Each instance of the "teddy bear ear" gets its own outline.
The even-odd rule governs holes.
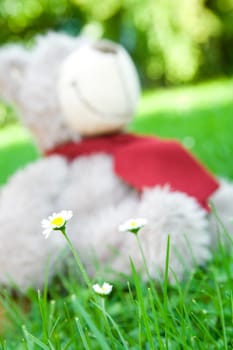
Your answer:
[[[23,48],[18,45],[11,45],[0,48],[0,97],[7,102],[13,103],[17,103],[19,96],[21,83],[23,79],[27,65],[27,62],[29,53]]]

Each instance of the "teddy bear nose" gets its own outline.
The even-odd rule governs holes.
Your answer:
[[[111,42],[105,41],[107,40],[104,40],[97,42],[92,45],[93,48],[98,51],[102,53],[109,54],[114,54],[114,55],[118,53],[118,49],[117,45],[115,45]]]

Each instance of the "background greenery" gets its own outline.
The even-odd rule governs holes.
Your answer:
[[[37,33],[42,33],[50,29],[65,31],[73,35],[82,33],[96,37],[107,37],[123,44],[131,54],[137,66],[144,86],[150,86],[178,84],[200,80],[207,78],[231,74],[233,70],[233,0],[109,0],[98,1],[94,0],[0,0],[0,44],[12,41],[23,41],[27,44]]]

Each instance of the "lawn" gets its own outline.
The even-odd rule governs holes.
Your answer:
[[[233,167],[231,164],[231,160],[233,152],[233,143],[232,139],[233,131],[233,80],[223,80],[214,82],[202,84],[195,87],[176,88],[168,90],[159,90],[155,92],[149,92],[144,94],[140,101],[137,114],[129,128],[132,131],[144,134],[150,134],[165,137],[179,138],[186,147],[190,148],[207,167],[215,173],[222,176],[233,178]],[[36,158],[38,154],[31,137],[27,131],[17,126],[11,126],[0,131],[0,184],[5,182],[8,176],[18,168]]]
[[[168,286],[166,275],[163,281],[155,283],[151,280],[147,283],[143,282],[132,264],[132,276],[115,276],[113,291],[106,299],[103,305],[103,298],[94,296],[89,287],[85,285],[76,265],[71,261],[65,274],[61,272],[45,290],[41,292],[31,290],[25,295],[18,294],[16,304],[10,292],[3,291],[4,297],[2,301],[9,321],[1,337],[0,349],[5,350],[37,349],[56,350],[74,349],[97,350],[101,349],[132,350],[166,349],[175,350],[184,349],[233,350],[233,267],[232,248],[229,243],[229,251],[220,245],[214,254],[212,260],[203,268],[197,268],[196,272],[189,275],[186,280],[174,286]],[[165,137],[178,138],[187,147],[217,175],[233,179],[233,80],[223,80],[195,86],[144,93],[137,114],[129,130],[143,134],[150,134]],[[29,133],[15,124],[0,131],[0,183],[4,183],[15,170],[39,156]]]

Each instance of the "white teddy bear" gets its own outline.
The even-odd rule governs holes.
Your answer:
[[[42,234],[41,221],[53,212],[57,212],[65,209],[72,210],[74,215],[67,225],[68,233],[83,262],[91,273],[95,272],[95,257],[104,266],[108,266],[113,270],[125,273],[130,272],[129,255],[143,274],[143,263],[135,237],[131,234],[118,232],[119,224],[132,217],[146,217],[149,223],[139,233],[151,275],[156,279],[164,271],[165,265],[167,238],[169,233],[171,242],[170,261],[170,278],[182,278],[186,270],[190,270],[209,259],[215,230],[215,221],[194,197],[184,191],[170,190],[168,185],[143,186],[140,190],[118,176],[114,156],[101,147],[98,153],[99,140],[111,140],[111,136],[101,136],[105,134],[114,134],[119,143],[127,140],[120,130],[129,123],[135,111],[140,89],[137,75],[133,63],[124,49],[119,45],[106,41],[91,42],[81,38],[72,38],[62,34],[50,33],[37,39],[35,47],[29,51],[17,45],[2,47],[0,51],[0,94],[6,101],[14,103],[27,127],[32,131],[41,153],[47,154],[13,175],[1,191],[0,200],[0,283],[7,284],[12,281],[24,289],[30,286],[38,286],[43,284],[47,262],[50,257],[52,263],[66,244],[62,235],[55,231],[46,242]],[[211,198],[219,215],[227,223],[231,215],[231,201],[233,190],[231,185],[224,184],[214,192],[214,181],[210,176],[213,186]],[[88,145],[94,140],[94,152],[83,150],[77,159],[68,153],[73,151],[72,147],[64,150],[63,145]],[[129,150],[122,145],[120,160],[123,171],[125,166],[133,177],[134,167],[124,155],[124,149]],[[151,174],[145,170],[145,176]]]

